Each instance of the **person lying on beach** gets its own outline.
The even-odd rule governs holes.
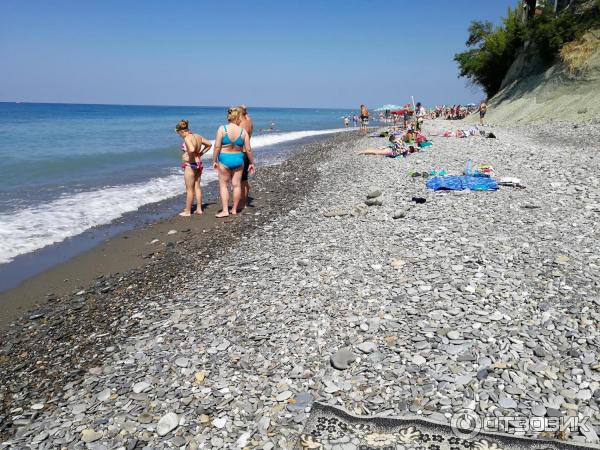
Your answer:
[[[189,122],[184,119],[176,125],[175,130],[183,140],[181,148],[182,150],[182,167],[184,171],[184,178],[186,190],[186,203],[183,211],[179,215],[185,217],[191,216],[193,201],[195,195],[197,204],[196,209],[196,214],[202,214],[202,194],[200,182],[203,168],[201,157],[212,148],[212,143],[200,135],[192,133],[189,129]]]
[[[389,141],[393,145],[379,148],[372,148],[361,151],[358,155],[369,155],[384,156],[388,157],[395,158],[399,156],[406,156],[410,153],[417,151],[413,145],[406,147],[403,142],[402,139],[394,135],[390,135]]]
[[[237,215],[239,205],[241,197],[241,181],[244,164],[244,152],[249,160],[249,173],[254,173],[254,158],[251,149],[250,142],[250,138],[247,132],[239,124],[241,119],[240,109],[233,107],[228,109],[227,116],[228,124],[219,127],[216,134],[213,157],[213,168],[219,172],[219,183],[222,206],[222,210],[215,216],[221,218],[231,215]],[[233,208],[229,211],[229,195],[228,184],[231,182],[233,189]]]

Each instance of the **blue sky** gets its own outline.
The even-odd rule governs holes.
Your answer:
[[[317,0],[188,1],[140,0],[0,0],[0,101],[181,105],[222,105],[242,103],[255,106],[324,107],[353,107],[360,103],[375,106],[385,103],[407,103],[412,95],[426,104],[479,102],[483,94],[458,78],[453,55],[463,50],[469,24],[472,19],[498,21],[517,0]]]

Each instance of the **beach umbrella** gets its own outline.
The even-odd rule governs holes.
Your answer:
[[[398,115],[402,115],[409,111],[408,109],[396,109],[391,112],[391,114]]]
[[[400,106],[392,104],[388,104],[384,105],[379,108],[375,109],[375,111],[380,111],[393,110],[401,108]]]

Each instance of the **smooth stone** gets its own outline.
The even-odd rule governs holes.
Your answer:
[[[365,204],[368,206],[381,206],[383,205],[383,201],[381,199],[375,198],[371,198],[373,199],[369,199],[365,200]]]
[[[99,401],[103,402],[109,399],[111,395],[111,391],[108,387],[97,394],[96,397]]]
[[[584,401],[589,400],[592,398],[592,394],[591,390],[587,389],[585,389],[577,392],[577,396],[575,397],[579,400],[583,400]]]
[[[164,436],[179,426],[179,418],[177,414],[172,412],[164,415],[159,421],[156,429],[159,436]]]
[[[505,409],[513,409],[517,408],[517,402],[511,398],[505,396],[501,396],[498,402],[501,407]]]
[[[138,416],[137,421],[142,424],[148,424],[152,422],[153,421],[153,417],[151,414],[144,412]]]
[[[546,414],[546,409],[543,405],[539,404],[534,404],[531,409],[533,416],[538,417],[544,417]]]
[[[376,188],[370,188],[368,193],[367,194],[367,198],[371,199],[376,198],[382,195],[382,191],[380,189]]]
[[[412,361],[413,364],[420,366],[426,363],[427,361],[423,356],[419,355],[414,355],[411,361]]]
[[[276,400],[279,402],[285,401],[289,399],[293,394],[290,390],[279,393],[276,397]]]
[[[151,386],[150,384],[144,381],[136,383],[133,386],[133,392],[137,394],[142,393],[148,390]]]
[[[177,230],[171,229],[173,230],[170,230],[166,233],[169,235],[173,235],[177,233]]]
[[[257,428],[259,434],[264,436],[266,435],[270,425],[270,419],[268,416],[264,416],[258,421]]]
[[[177,447],[183,447],[186,443],[186,439],[182,436],[176,436],[171,439],[171,443]]]
[[[86,443],[91,443],[96,441],[102,438],[103,434],[92,429],[86,429],[81,432],[81,440]]]
[[[181,368],[187,368],[189,365],[189,359],[184,357],[180,357],[175,360],[175,365],[176,365]]]
[[[225,415],[225,417],[221,417],[213,420],[213,426],[219,429],[223,429],[226,426],[228,419]]]
[[[563,414],[562,413],[559,409],[555,408],[547,408],[547,409],[546,413],[548,417],[562,417]]]
[[[406,264],[405,261],[398,259],[394,259],[391,263],[391,265],[392,267],[397,269],[401,268]]]
[[[368,354],[372,353],[377,349],[377,345],[375,343],[371,342],[363,342],[357,346],[358,350],[362,352],[363,353]]]
[[[339,370],[344,370],[348,369],[351,363],[355,361],[357,357],[349,348],[343,348],[338,350],[335,354],[331,356],[330,362],[333,367]]]
[[[458,331],[452,330],[453,331],[449,331],[446,336],[451,340],[455,340],[460,339],[460,334]]]

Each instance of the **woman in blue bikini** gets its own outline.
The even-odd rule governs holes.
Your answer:
[[[227,114],[228,124],[219,127],[215,140],[213,156],[213,167],[218,170],[219,176],[220,193],[222,204],[222,210],[215,216],[219,218],[226,217],[230,214],[236,215],[241,196],[241,183],[242,173],[244,166],[244,154],[245,152],[249,160],[249,172],[254,174],[254,160],[250,145],[250,139],[248,133],[238,125],[241,119],[241,112],[236,108],[229,108]],[[228,185],[230,181],[233,188],[233,206],[231,212],[228,210],[229,197]]]

